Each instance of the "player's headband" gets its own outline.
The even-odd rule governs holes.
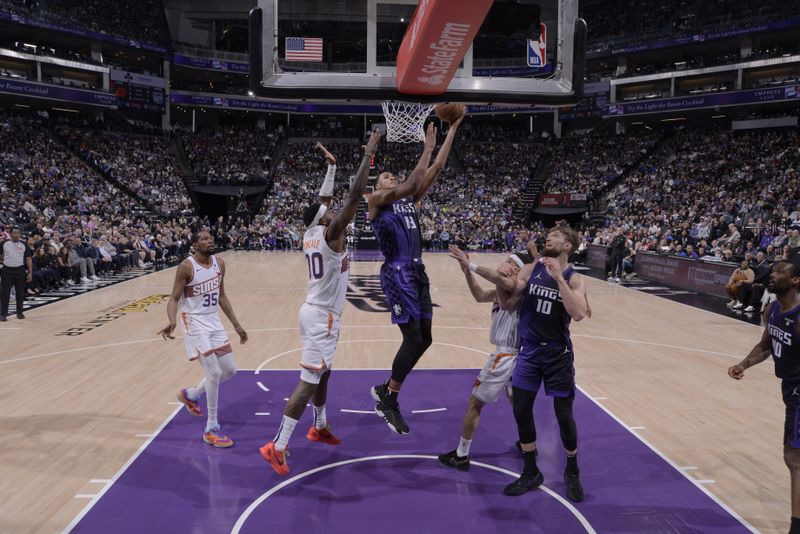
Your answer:
[[[321,204],[314,218],[310,224],[309,224],[308,228],[311,228],[319,224],[321,219],[327,211],[327,205]]]
[[[524,264],[523,260],[516,254],[513,254],[509,256],[509,260],[510,259],[516,263],[520,268],[523,268]]]

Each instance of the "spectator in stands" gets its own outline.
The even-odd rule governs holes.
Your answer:
[[[771,272],[771,266],[767,261],[764,252],[759,251],[756,256],[755,261],[755,266],[752,268],[754,275],[752,282],[742,282],[739,288],[739,292],[737,296],[737,303],[731,308],[738,310],[744,308],[745,313],[752,313],[761,309],[761,299],[765,290],[767,281]]]
[[[755,274],[746,259],[742,261],[739,266],[731,275],[726,285],[726,291],[732,300],[726,304],[729,307],[734,307],[737,303],[739,294],[743,283],[753,284]]]

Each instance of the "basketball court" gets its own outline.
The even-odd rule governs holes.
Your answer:
[[[473,302],[457,264],[443,254],[425,254],[435,304],[434,343],[410,377],[401,399],[412,431],[407,437],[393,434],[375,413],[368,387],[385,376],[401,337],[374,292],[365,289],[378,275],[379,263],[354,263],[328,400],[330,426],[345,440],[338,448],[309,442],[302,436],[312,417],[306,414],[290,447],[290,475],[278,478],[257,450],[275,434],[285,402],[297,380],[300,342],[295,322],[305,294],[305,260],[300,253],[226,252],[226,289],[251,342],[233,347],[241,371],[221,388],[221,423],[236,443],[232,449],[215,449],[201,442],[202,423],[176,404],[174,392],[203,378],[199,365],[186,362],[181,338],[168,342],[154,335],[166,322],[164,298],[172,286],[173,268],[30,310],[24,323],[10,321],[3,326],[3,372],[9,381],[4,428],[12,443],[0,455],[9,472],[0,489],[1,531],[148,532],[198,531],[209,532],[350,532],[378,528],[390,532],[484,531],[526,528],[533,532],[707,532],[785,532],[788,480],[781,453],[783,411],[778,384],[768,363],[752,369],[741,383],[727,378],[726,368],[745,354],[761,333],[757,327],[658,297],[589,278],[593,318],[573,325],[579,395],[575,407],[586,501],[575,505],[563,497],[563,456],[549,398],[536,399],[544,488],[515,498],[502,496],[502,487],[522,470],[511,407],[503,401],[486,407],[473,446],[474,466],[466,473],[440,467],[434,456],[454,448],[471,385],[488,352],[489,306]],[[501,262],[502,255],[475,255],[474,261],[491,267]],[[386,525],[388,510],[399,520]]]

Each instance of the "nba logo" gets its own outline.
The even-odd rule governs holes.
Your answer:
[[[546,25],[543,23],[540,24],[540,36],[538,42],[530,39],[527,40],[527,66],[535,68],[540,68],[545,66],[547,62],[546,53]]]

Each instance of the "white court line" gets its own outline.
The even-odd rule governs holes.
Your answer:
[[[2,327],[0,330],[22,330],[22,328],[20,327]]]
[[[149,438],[153,436],[153,434],[136,434],[135,437],[140,438]]]
[[[88,482],[91,483],[95,483],[106,484],[112,481],[109,479],[92,479]]]
[[[593,400],[597,401],[598,400],[607,400],[607,397],[593,397]]]
[[[182,406],[183,404],[183,403],[172,401],[166,403],[169,405],[173,405]]]
[[[630,433],[666,462],[675,469],[733,517],[754,534],[758,534],[758,531],[736,512],[734,511],[706,488],[684,471],[661,451],[637,433],[633,432]],[[595,402],[596,405],[623,427],[627,428],[625,424],[613,413],[601,404]],[[576,385],[576,388],[585,395],[587,394],[581,387]]]
[[[266,392],[270,392],[270,389],[265,386],[261,381],[257,381],[256,383],[260,389],[261,387],[261,389]]]
[[[271,488],[250,504],[244,512],[240,515],[231,531],[231,534],[238,534],[251,514],[268,498],[285,487],[299,480],[322,471],[356,463],[389,459],[414,459],[437,460],[437,456],[423,455],[402,454],[398,455],[389,455],[355,458],[321,466],[308,470],[282,482]],[[580,522],[588,534],[597,534],[594,529],[586,518],[573,504],[547,487],[543,485],[538,488],[561,504]],[[497,466],[471,460],[471,465],[493,470],[510,476],[516,479],[520,474]]]
[[[255,412],[255,415],[258,416],[268,416],[271,414],[268,412]]]
[[[411,414],[425,413],[429,413],[445,411],[448,409],[446,408],[436,408],[434,409],[414,410],[412,410]]]
[[[180,407],[174,410],[162,423],[149,439],[147,439],[123,466],[112,478],[107,485],[102,488],[100,492],[92,497],[92,499],[84,508],[65,528],[61,534],[69,533],[91,509],[108,490],[120,477],[137,458],[142,454],[155,438],[167,425],[181,409]]]
[[[268,363],[280,357],[296,352],[301,351],[303,347],[299,347],[278,354],[269,358],[260,364],[255,370],[255,374],[259,374]],[[338,345],[355,343],[372,342],[402,342],[402,339],[364,339],[360,340],[339,341]],[[458,348],[474,352],[477,352],[484,355],[489,355],[488,352],[470,347],[453,344],[437,342],[433,342],[432,345],[437,345]]]
[[[697,480],[695,481],[699,484],[714,484],[716,483],[715,480],[709,479],[705,479],[701,480]]]
[[[93,499],[99,494],[76,494],[73,498],[80,499]]]
[[[365,414],[373,414],[377,413],[373,410],[362,410],[344,409],[340,409],[340,412],[348,413]]]
[[[647,428],[643,426],[642,426],[632,426],[627,428],[630,430],[643,430]]]
[[[685,471],[692,471],[700,469],[696,466],[680,466],[679,469]]]

